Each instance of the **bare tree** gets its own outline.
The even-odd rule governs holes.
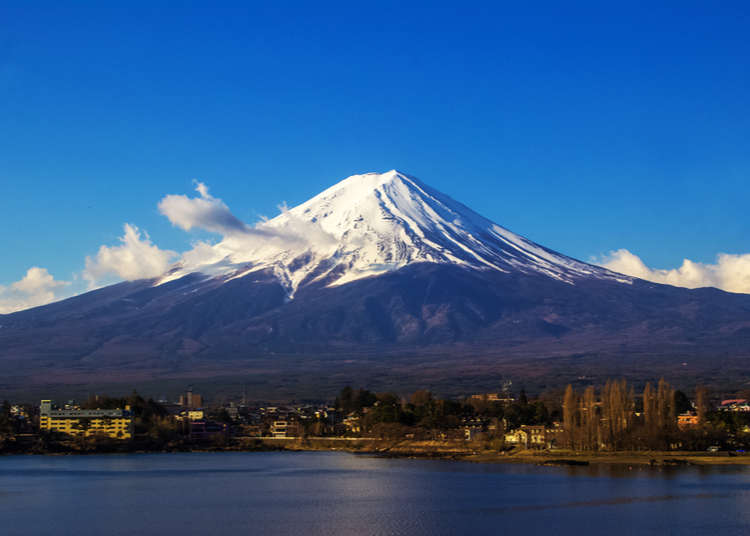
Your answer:
[[[625,435],[631,426],[633,413],[632,390],[628,392],[626,381],[622,380],[608,380],[602,392],[601,400],[602,414],[603,442],[610,448],[614,450],[621,448]]]
[[[577,423],[578,403],[577,396],[570,383],[566,388],[563,399],[563,424],[568,448],[575,449],[577,446]]]
[[[596,450],[598,445],[599,433],[599,417],[597,414],[595,390],[593,386],[588,386],[584,392],[581,407],[581,413],[584,441],[584,449],[589,450]]]
[[[695,392],[695,405],[699,422],[704,424],[709,408],[709,404],[708,400],[709,396],[707,387],[701,385],[696,387]]]

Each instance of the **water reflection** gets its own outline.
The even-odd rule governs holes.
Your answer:
[[[340,453],[189,453],[179,454],[67,457],[0,457],[0,517],[5,535],[30,534],[202,534],[213,533],[294,534],[417,534],[494,534],[508,532],[570,534],[597,533],[607,526],[609,534],[741,534],[749,532],[750,478],[746,468],[726,467],[653,468],[617,465],[578,467],[547,467],[420,460],[384,459]]]

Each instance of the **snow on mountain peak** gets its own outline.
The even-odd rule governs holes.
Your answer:
[[[350,176],[303,203],[259,224],[246,236],[230,236],[202,253],[200,262],[178,268],[167,279],[171,279],[190,271],[200,271],[233,279],[263,268],[273,269],[292,297],[299,286],[319,281],[332,286],[386,273],[413,263],[424,262],[461,265],[470,268],[541,273],[570,283],[581,277],[603,277],[627,282],[624,276],[575,260],[542,247],[482,217],[467,207],[407,174],[392,170],[384,173],[369,173]]]

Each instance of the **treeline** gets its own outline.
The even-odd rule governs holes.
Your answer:
[[[564,446],[571,449],[585,451],[608,450],[668,450],[672,449],[703,450],[713,445],[725,448],[745,448],[750,446],[750,434],[745,432],[750,422],[750,416],[738,413],[711,411],[706,387],[697,387],[693,404],[685,394],[672,387],[662,378],[655,387],[648,382],[639,397],[625,380],[609,380],[599,392],[591,385],[581,393],[576,392],[570,384],[564,393],[562,406],[564,437]],[[698,423],[679,428],[677,416],[691,410],[697,417]]]
[[[698,386],[692,399],[662,379],[656,384],[647,383],[642,391],[638,392],[624,380],[609,380],[599,389],[591,385],[579,392],[569,385],[563,395],[545,394],[530,401],[522,391],[517,400],[504,402],[475,397],[457,400],[439,398],[423,389],[403,398],[391,393],[376,393],[363,389],[344,388],[336,399],[336,406],[344,415],[358,415],[363,434],[374,436],[402,436],[407,433],[417,437],[428,437],[438,432],[444,437],[458,436],[461,427],[475,423],[484,425],[486,439],[495,439],[523,425],[551,425],[558,421],[564,431],[556,446],[580,451],[665,450],[705,450],[712,445],[731,450],[750,449],[750,413],[711,410],[707,388]],[[698,423],[679,428],[677,416],[687,412],[697,415]]]
[[[411,432],[417,434],[437,431],[441,432],[454,431],[473,419],[492,423],[495,435],[502,435],[505,429],[517,428],[522,425],[549,425],[555,420],[560,418],[559,404],[546,404],[541,400],[529,401],[523,390],[518,399],[512,402],[493,401],[481,398],[470,398],[459,400],[438,398],[428,390],[419,390],[406,397],[400,397],[392,393],[374,393],[365,389],[354,389],[346,386],[336,398],[336,407],[345,415],[353,414],[360,417],[362,430],[377,435],[396,435],[409,427]]]

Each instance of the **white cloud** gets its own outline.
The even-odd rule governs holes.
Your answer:
[[[222,260],[227,254],[221,251],[213,244],[204,241],[200,241],[193,244],[193,248],[185,252],[181,255],[181,261],[185,267],[197,268],[203,265],[216,263]]]
[[[71,282],[57,281],[43,268],[32,267],[23,279],[6,287],[0,285],[0,314],[16,311],[48,303],[84,290],[82,281],[86,281],[88,290],[120,280],[133,280],[158,277],[166,274],[174,261],[180,269],[172,274],[176,277],[195,271],[210,273],[221,273],[239,263],[251,263],[260,257],[265,259],[290,252],[294,256],[314,245],[319,250],[328,247],[332,255],[338,242],[318,224],[313,225],[291,214],[284,203],[279,208],[281,212],[280,220],[272,224],[268,219],[253,225],[246,224],[234,216],[227,205],[220,199],[213,197],[204,183],[196,181],[195,189],[199,196],[191,198],[184,195],[167,195],[158,204],[159,211],[168,218],[172,224],[186,231],[199,228],[220,234],[223,238],[216,244],[205,241],[195,242],[191,249],[180,254],[169,250],[163,250],[153,243],[148,234],[134,225],[126,224],[118,246],[101,245],[96,255],[85,257],[85,269],[75,276],[75,289],[70,288]],[[64,296],[59,292],[64,288],[68,288]]]
[[[158,204],[159,211],[169,219],[172,224],[187,231],[193,228],[200,228],[223,235],[249,232],[248,226],[233,215],[227,206],[221,199],[215,198],[209,194],[207,186],[201,182],[196,182],[196,190],[201,196],[196,198],[190,198],[184,195],[167,195]]]
[[[46,268],[30,267],[22,279],[13,283],[9,287],[0,286],[0,314],[5,314],[49,303],[61,298],[60,291],[69,285],[69,282],[55,280]]]
[[[114,276],[126,280],[132,280],[155,277],[163,274],[168,268],[171,261],[178,254],[169,250],[162,250],[152,243],[146,231],[141,232],[135,225],[124,224],[124,234],[119,240],[123,243],[118,246],[101,246],[95,257],[86,256],[86,267],[82,276],[88,281],[91,288],[103,279]]]
[[[609,253],[594,261],[595,263],[610,270],[654,282],[689,288],[714,287],[730,292],[741,293],[750,293],[750,254],[728,254],[722,253],[718,255],[714,264],[700,263],[685,259],[679,268],[669,269],[654,269],[649,267],[636,255],[625,249],[620,249]]]
[[[196,182],[196,191],[200,194],[200,198],[189,198],[183,195],[166,195],[159,204],[159,210],[176,226],[186,230],[198,228],[222,234],[222,240],[216,244],[200,241],[194,244],[192,249],[183,253],[180,259],[181,270],[176,275],[197,271],[207,272],[237,263],[251,263],[259,258],[268,258],[289,251],[303,251],[313,244],[319,249],[325,247],[335,248],[337,241],[318,224],[312,224],[294,216],[284,203],[278,206],[282,219],[274,225],[266,218],[254,225],[244,223],[234,216],[226,204],[220,199],[212,197],[208,192],[208,188],[203,182]]]

